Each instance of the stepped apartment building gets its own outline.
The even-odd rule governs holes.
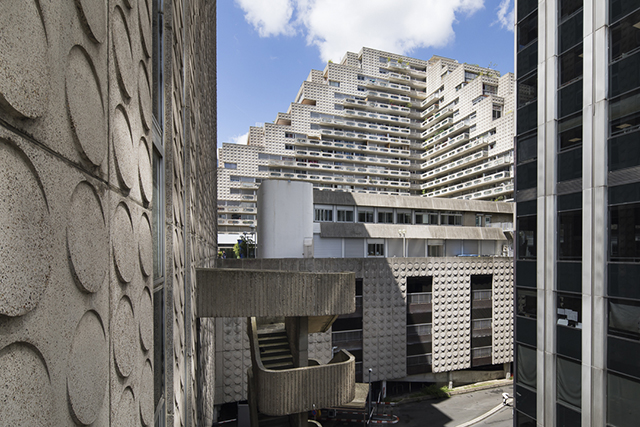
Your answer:
[[[613,0],[596,2],[519,0],[516,9],[517,88],[516,187],[516,329],[515,426],[637,426],[639,417],[640,375],[640,288],[637,283],[640,272],[640,46],[640,2]]]
[[[436,56],[426,61],[363,47],[359,54],[348,52],[340,63],[329,62],[323,71],[312,70],[286,113],[278,113],[275,122],[251,128],[247,145],[225,143],[219,150],[218,189],[220,233],[250,231],[256,224],[256,192],[261,180],[268,178],[282,178],[312,182],[315,188],[324,190],[391,195],[418,195],[476,200],[508,200],[512,198],[513,107],[513,74],[500,75],[497,71]]]

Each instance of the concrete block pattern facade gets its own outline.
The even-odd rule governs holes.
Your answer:
[[[363,295],[362,360],[363,372],[372,367],[371,381],[404,379],[407,375],[406,354],[407,338],[407,278],[433,276],[433,333],[432,372],[436,373],[460,370],[471,367],[471,290],[471,275],[492,275],[492,330],[491,363],[496,364],[508,363],[512,361],[513,322],[512,313],[513,277],[513,264],[510,257],[432,257],[428,258],[395,258],[375,259],[355,258],[309,259],[262,259],[218,260],[218,267],[229,268],[312,271],[319,273],[353,271],[356,277],[363,279]],[[331,354],[331,333],[317,334],[313,351],[317,354]],[[235,381],[225,378],[225,382],[231,383],[222,390],[226,402],[231,402],[234,394],[226,388],[237,389],[242,379],[234,375]],[[233,336],[234,330],[224,331],[233,335],[228,340],[237,344],[239,350],[245,337]]]
[[[153,177],[153,129],[152,106],[153,78],[152,1],[113,0],[109,2],[8,0],[0,16],[0,196],[0,214],[4,221],[0,234],[0,378],[5,387],[0,394],[0,418],[5,425],[154,425],[154,414],[154,344]],[[182,359],[186,345],[195,355],[195,332],[184,334],[183,316],[192,304],[193,295],[183,295],[184,275],[197,265],[205,266],[216,257],[216,234],[215,187],[204,173],[215,169],[215,74],[208,78],[209,66],[215,67],[215,53],[212,60],[203,56],[190,77],[203,86],[187,105],[193,112],[187,145],[180,125],[167,141],[166,176],[177,176],[176,185],[167,178],[167,264],[172,270],[166,281],[168,313],[176,313],[166,329],[165,346],[167,425],[196,425],[197,415],[195,375],[185,376],[187,369],[196,370]],[[182,33],[182,28],[214,28],[184,41],[164,40],[175,49],[173,62],[202,50],[201,44],[215,46],[215,2],[191,4],[183,21],[181,1],[166,1],[167,33]],[[189,218],[189,262],[177,248],[184,238],[173,224],[182,224],[183,209],[170,216],[173,199],[186,201]],[[175,97],[166,104],[180,106],[181,82],[168,80],[164,90]],[[170,159],[171,152],[194,158],[191,173],[181,170],[182,159]],[[169,107],[163,120],[173,128],[174,113]],[[185,401],[183,393],[188,388],[190,399]],[[190,195],[184,187],[188,184],[194,189]],[[204,341],[211,336],[202,328]]]

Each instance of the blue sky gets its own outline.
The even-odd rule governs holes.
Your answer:
[[[492,67],[502,73],[513,72],[513,0],[218,0],[217,7],[218,146],[223,142],[244,142],[250,126],[274,120],[278,112],[287,110],[303,81],[312,69],[323,70],[328,59],[338,62],[347,50],[358,52],[363,45],[426,60],[435,55],[445,56],[459,61]]]

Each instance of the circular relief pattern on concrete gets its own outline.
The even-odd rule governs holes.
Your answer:
[[[38,6],[34,0],[7,0],[2,3],[0,17],[0,102],[0,106],[13,115],[22,118],[35,118],[41,116],[45,111],[48,104],[49,82],[49,70],[47,58],[47,40],[42,18],[38,10]]]
[[[50,280],[50,273],[53,260],[51,244],[52,240],[52,233],[47,202],[41,183],[32,164],[24,154],[7,141],[0,139],[0,200],[0,217],[2,221],[0,229],[0,314],[8,316],[21,316],[35,308],[42,296]]]
[[[132,98],[135,85],[135,77],[136,69],[135,69],[132,55],[130,34],[126,21],[124,13],[120,7],[117,5],[113,14],[112,33],[113,45],[116,69],[118,82],[123,93],[126,98]]]
[[[136,408],[134,395],[131,387],[126,387],[121,396],[117,408],[114,421],[112,425],[117,426],[134,426],[139,424]]]
[[[153,267],[153,247],[151,227],[150,226],[148,216],[144,214],[140,218],[139,235],[139,241],[138,245],[139,249],[140,262],[142,273],[147,277],[151,275]]]
[[[84,30],[93,41],[97,43],[101,43],[104,41],[106,33],[106,2],[102,0],[75,0],[79,15],[80,21]]]
[[[152,123],[152,116],[151,93],[150,91],[148,74],[143,62],[141,61],[139,66],[138,75],[138,96],[140,112],[143,126],[144,126],[145,130],[150,130]]]
[[[91,185],[85,181],[77,185],[72,196],[67,229],[67,249],[71,264],[72,273],[78,287],[82,290],[88,292],[97,292],[104,283],[109,255],[109,244],[108,233],[105,223],[103,210],[99,197]]]
[[[99,166],[103,161],[106,154],[106,147],[103,141],[106,134],[106,123],[100,84],[90,57],[82,47],[74,46],[69,53],[65,81],[67,108],[73,133],[83,155],[87,159],[94,165]]]
[[[44,359],[37,349],[26,343],[14,343],[0,350],[0,412],[0,418],[2,425],[11,426],[25,425],[36,426],[50,426],[53,413],[53,393],[47,368]]]
[[[138,9],[139,15],[139,21],[143,50],[147,57],[150,57],[152,50],[151,21],[147,4],[146,0],[140,0]]]
[[[132,223],[129,211],[124,203],[120,203],[117,207],[112,221],[112,232],[113,252],[116,270],[118,276],[121,281],[127,283],[131,282],[135,269],[135,242]]]
[[[142,292],[138,307],[138,316],[140,339],[142,349],[146,351],[150,350],[153,342],[153,304],[151,294],[148,288],[146,286]]]
[[[138,148],[138,171],[141,194],[145,202],[150,203],[152,199],[153,191],[153,184],[152,169],[146,140],[143,136],[140,141]]]
[[[130,191],[135,183],[137,161],[134,149],[132,136],[128,118],[123,108],[119,105],[115,110],[112,126],[113,128],[113,142],[115,154],[115,160],[116,168],[119,180],[123,188]]]
[[[69,375],[67,379],[67,391],[72,414],[76,421],[84,425],[89,425],[95,421],[102,407],[107,387],[109,366],[108,353],[108,346],[103,325],[97,313],[93,311],[87,311],[77,325],[69,359]]]
[[[114,317],[111,331],[113,339],[114,356],[118,372],[123,377],[128,377],[133,370],[135,359],[138,338],[136,324],[133,313],[131,302],[128,297],[124,296],[119,302]],[[118,424],[122,426],[127,424]]]
[[[147,391],[141,394],[139,401],[141,419],[144,425],[148,426],[153,424],[154,409],[153,400],[153,392],[148,392],[154,389],[154,380],[151,362],[147,359],[142,370],[139,389]]]

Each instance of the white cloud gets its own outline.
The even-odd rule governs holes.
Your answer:
[[[459,15],[472,14],[483,7],[484,0],[284,0],[278,0],[278,3],[284,3],[286,11],[275,12],[271,1],[257,0],[236,0],[246,13],[246,18],[259,32],[261,36],[281,34],[292,34],[297,28],[306,34],[307,44],[317,46],[324,61],[330,60],[339,61],[347,51],[358,52],[361,47],[365,46],[401,54],[406,54],[416,48],[429,47],[442,47],[451,41],[455,36],[452,26]],[[254,16],[259,16],[261,20],[255,20]],[[290,18],[284,19],[285,14]]]
[[[514,7],[512,4],[511,0],[501,0],[501,2],[497,9],[497,22],[502,28],[506,28],[510,31],[514,31],[514,17],[515,19],[514,11]]]
[[[243,134],[232,137],[231,137],[229,142],[238,144],[247,145],[249,133],[248,132]]]
[[[293,11],[293,0],[236,0],[236,4],[240,6],[245,13],[245,20],[255,27],[261,37],[277,36],[281,34],[286,35],[290,35],[295,34],[295,30],[291,22]]]

